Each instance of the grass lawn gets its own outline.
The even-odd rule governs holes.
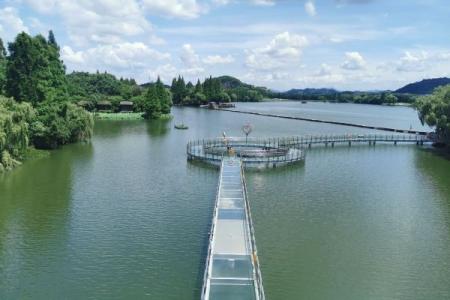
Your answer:
[[[130,113],[124,113],[126,112],[121,113],[121,112],[117,113],[97,112],[94,113],[94,118],[98,120],[144,120],[143,113],[134,113],[136,112]],[[164,120],[168,120],[172,119],[173,116],[169,114],[162,114],[159,119]]]
[[[104,120],[139,120],[143,119],[143,114],[141,113],[112,113],[98,112],[93,114],[95,119]]]

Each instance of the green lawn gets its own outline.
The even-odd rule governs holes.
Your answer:
[[[94,114],[94,118],[100,120],[140,120],[144,119],[143,117],[143,113],[124,113],[126,112],[120,113],[115,113],[99,112],[95,112]],[[168,120],[172,119],[172,115],[168,114],[164,114],[166,115],[161,115],[160,119],[164,120]]]
[[[139,120],[143,119],[142,113],[114,113],[96,112],[98,113],[94,113],[94,115],[95,119],[104,120]]]

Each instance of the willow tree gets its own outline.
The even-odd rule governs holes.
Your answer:
[[[87,141],[92,135],[94,123],[92,115],[77,105],[67,102],[45,102],[38,105],[36,109],[37,113],[36,119],[31,125],[31,132],[33,144],[38,148],[45,149],[53,149],[59,146],[80,141]]]
[[[29,103],[18,103],[12,99],[0,96],[0,171],[13,168],[14,166],[18,164],[29,144],[29,130],[30,124],[35,117],[35,112]]]
[[[436,133],[440,141],[450,143],[450,85],[437,87],[432,94],[427,96],[422,97],[417,100],[416,104],[419,114],[419,119],[421,120],[422,124],[426,124],[435,128]]]

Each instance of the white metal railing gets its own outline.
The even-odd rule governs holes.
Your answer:
[[[209,235],[207,255],[206,259],[204,276],[203,279],[203,284],[201,296],[201,300],[206,299],[209,286],[209,275],[211,271],[211,267],[212,267],[211,263],[213,244],[215,227],[217,223],[218,206],[219,202],[220,192],[222,180],[221,173],[217,187],[216,195],[216,199],[213,214],[212,223]],[[222,162],[222,169],[223,167],[223,160]]]
[[[256,244],[255,235],[251,213],[249,201],[248,201],[246,184],[243,167],[241,164],[241,178],[244,191],[244,201],[246,208],[248,223],[250,231],[250,235],[251,247],[253,251],[252,255],[252,262],[254,267],[255,277],[255,283],[257,298],[261,300],[265,300],[265,296],[260,268],[259,261]]]

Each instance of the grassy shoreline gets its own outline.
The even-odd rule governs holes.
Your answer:
[[[101,112],[97,112],[92,114],[96,120],[144,120],[143,113],[137,113],[133,112],[129,113],[111,113]],[[170,114],[164,114],[166,115],[161,115],[160,120],[168,120],[172,119],[173,116]]]
[[[144,119],[143,117],[143,113],[113,113],[95,112],[97,113],[93,113],[94,118],[98,120],[140,120]]]

